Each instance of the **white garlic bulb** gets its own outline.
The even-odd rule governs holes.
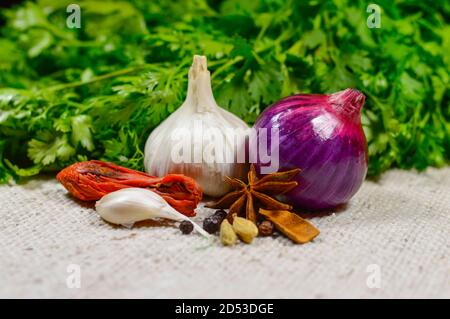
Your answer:
[[[245,137],[248,133],[248,127],[246,123],[233,114],[223,109],[217,105],[212,93],[210,73],[207,69],[206,56],[194,56],[193,63],[190,69],[187,97],[183,104],[151,133],[145,145],[145,168],[150,175],[163,176],[169,173],[179,173],[194,178],[199,184],[206,195],[217,197],[225,194],[231,189],[224,181],[224,176],[244,178],[248,170],[248,166],[245,162]]]
[[[185,220],[189,221],[193,224],[196,231],[209,238],[209,234],[196,224],[192,222],[189,218],[175,210],[159,195],[149,190],[141,188],[125,188],[120,190],[110,193],[102,197],[95,205],[97,213],[105,220],[111,223],[127,226],[131,226],[136,222],[150,219],[157,220],[162,218],[177,221],[181,221]]]

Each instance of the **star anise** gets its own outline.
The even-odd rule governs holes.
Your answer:
[[[273,197],[283,194],[295,188],[298,184],[296,181],[291,181],[300,171],[300,169],[294,169],[287,171],[268,174],[259,179],[257,176],[253,163],[248,174],[248,184],[236,178],[232,178],[226,177],[226,182],[229,183],[234,190],[227,194],[215,203],[206,206],[210,208],[218,208],[225,209],[229,208],[228,219],[232,220],[234,215],[242,216],[244,207],[245,207],[245,217],[255,223],[257,222],[259,208],[264,208],[268,210],[289,210],[293,209],[290,205],[283,203]]]

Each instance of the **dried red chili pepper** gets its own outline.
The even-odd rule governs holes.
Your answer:
[[[163,197],[171,206],[181,213],[187,216],[195,216],[195,209],[202,197],[202,192],[199,186],[194,179],[180,174],[169,174],[161,178],[113,164],[96,160],[84,162],[79,162],[65,168],[57,174],[57,180],[75,197],[84,201],[93,201],[98,200],[105,195],[123,188],[136,187],[147,188]]]

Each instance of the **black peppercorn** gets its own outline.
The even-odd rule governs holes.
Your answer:
[[[260,223],[258,227],[259,233],[262,236],[269,236],[273,234],[274,227],[273,223],[267,220],[265,220]]]
[[[203,229],[209,233],[212,234],[218,231],[221,223],[221,220],[218,220],[220,219],[213,216],[211,216],[206,218],[205,218],[203,222]]]
[[[213,216],[219,219],[221,220],[219,221],[223,221],[223,219],[225,219],[227,215],[227,212],[225,210],[221,209],[215,212]]]
[[[179,228],[183,234],[189,234],[193,231],[194,227],[194,225],[189,221],[182,221],[179,226]]]
[[[212,234],[218,231],[222,222],[226,217],[227,216],[227,212],[225,210],[221,209],[216,211],[215,212],[215,213],[204,219],[203,224],[203,229],[207,231],[208,233]]]

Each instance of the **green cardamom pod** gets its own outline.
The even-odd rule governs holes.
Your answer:
[[[223,245],[227,246],[231,246],[237,243],[237,236],[230,223],[229,223],[227,219],[224,219],[221,224],[220,229],[220,239]]]
[[[244,243],[250,244],[253,240],[258,234],[258,229],[256,225],[251,221],[241,217],[235,217],[233,221],[233,228],[235,232]]]

